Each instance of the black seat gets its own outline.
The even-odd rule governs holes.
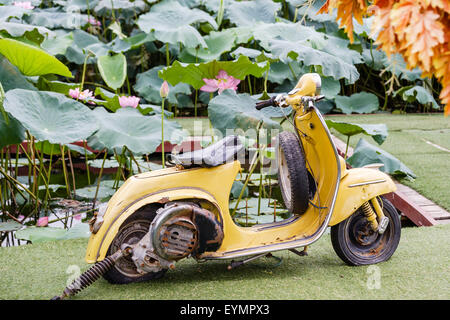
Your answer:
[[[182,165],[184,167],[200,166],[205,167],[215,167],[236,159],[240,151],[244,149],[241,142],[237,136],[229,136],[203,149],[190,152],[187,152],[176,155],[171,155],[172,162],[178,165]]]

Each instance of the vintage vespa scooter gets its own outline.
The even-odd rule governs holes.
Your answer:
[[[86,261],[95,264],[64,290],[63,294],[53,299],[59,299],[75,294],[102,276],[110,282],[122,284],[161,278],[168,269],[175,269],[175,262],[183,258],[191,257],[199,261],[223,259],[247,258],[231,262],[229,269],[276,251],[289,250],[302,255],[296,248],[305,248],[319,239],[330,225],[333,247],[340,258],[349,265],[364,265],[378,263],[389,259],[396,249],[400,239],[401,226],[398,211],[382,195],[395,191],[395,185],[388,175],[374,168],[362,168],[346,169],[345,160],[339,156],[323,118],[313,103],[323,98],[319,95],[321,83],[319,74],[307,74],[302,76],[295,88],[286,95],[281,95],[257,104],[257,110],[271,105],[281,107],[292,106],[294,111],[292,122],[296,132],[282,132],[278,138],[277,156],[278,164],[278,179],[286,207],[292,212],[292,216],[282,221],[243,227],[236,224],[229,212],[229,194],[234,181],[242,166],[235,156],[244,149],[236,136],[228,137],[204,149],[172,156],[176,166],[132,176],[124,183],[107,204],[101,207],[90,222],[92,234],[87,248]]]

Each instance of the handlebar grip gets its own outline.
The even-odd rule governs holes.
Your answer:
[[[272,97],[271,99],[263,101],[257,103],[255,107],[258,110],[260,110],[266,107],[273,106],[274,106],[275,97]]]

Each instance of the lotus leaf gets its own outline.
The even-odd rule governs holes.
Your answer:
[[[124,146],[135,154],[146,154],[154,152],[161,143],[161,116],[144,116],[136,109],[129,107],[120,109],[113,113],[108,113],[102,106],[94,109],[93,114],[100,125],[100,129],[92,136],[88,140],[88,144],[92,149],[101,150],[106,148],[110,151],[116,151],[118,155],[122,153]],[[174,121],[165,120],[164,123],[164,135],[166,139],[172,143],[179,143],[182,139],[182,135],[181,126]]]
[[[335,99],[336,107],[346,114],[350,114],[354,112],[357,113],[370,113],[378,110],[379,106],[379,101],[376,95],[371,93],[363,92],[353,94],[349,97],[345,96],[336,96]]]
[[[263,62],[259,63],[250,61],[248,57],[241,55],[238,59],[231,61],[218,61],[214,60],[210,62],[194,64],[195,63],[188,64],[175,61],[172,65],[161,70],[159,74],[162,79],[167,80],[170,84],[175,85],[181,82],[187,83],[191,85],[196,89],[200,89],[205,84],[203,78],[212,79],[216,77],[220,70],[224,70],[230,75],[238,79],[243,80],[246,76],[250,74],[256,77],[260,77],[269,69],[269,62]]]
[[[256,129],[259,122],[263,121],[262,129],[266,129],[266,141],[270,142],[271,137],[276,135],[282,129],[279,123],[273,120],[263,112],[255,109],[255,105],[258,100],[247,94],[237,94],[231,90],[225,90],[224,92],[210,101],[208,111],[210,120],[214,128],[218,130],[224,135],[230,135],[229,129],[239,129],[240,131],[244,131],[244,135],[256,138]]]
[[[38,76],[52,73],[68,77],[73,77],[70,71],[66,66],[53,56],[38,48],[13,39],[0,39],[0,53],[3,55],[25,75],[28,76]]]
[[[90,109],[76,100],[70,99],[59,93],[40,91],[40,92],[21,89],[15,89],[7,92],[4,104],[5,110],[21,123],[37,140],[48,141],[55,144],[66,144],[86,139],[98,129],[98,125],[93,117]]]
[[[396,175],[400,177],[405,177],[408,179],[413,179],[417,176],[404,164],[399,160],[387,152],[369,143],[365,140],[361,138],[358,143],[356,147],[352,156],[347,159],[347,162],[353,167],[361,167],[365,165],[376,163],[383,163],[384,165],[380,170],[390,174]]]
[[[181,5],[177,2],[173,2],[173,4],[168,7],[164,7],[159,9],[155,6],[153,6],[151,11],[139,17],[137,23],[140,29],[147,33],[154,32],[155,38],[165,43],[177,44],[181,43],[186,47],[190,47],[194,48],[198,46],[205,48],[208,46],[197,29],[190,25],[197,22],[208,22],[217,30],[217,25],[214,19],[207,13],[198,9],[190,9]]]
[[[98,57],[97,64],[101,75],[103,79],[106,83],[111,89],[116,90],[122,86],[125,81],[127,74],[127,62],[125,57],[122,53],[118,53],[112,56],[108,55]]]

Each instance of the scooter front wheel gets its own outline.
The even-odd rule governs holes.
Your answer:
[[[388,200],[381,198],[383,211],[384,215],[389,219],[389,223],[385,232],[381,234],[372,230],[368,221],[362,212],[361,207],[351,216],[337,225],[331,227],[331,239],[333,247],[338,256],[347,264],[353,266],[375,264],[388,260],[394,253],[400,241],[401,229],[400,217],[396,209]]]
[[[278,164],[278,177],[281,193],[286,207],[289,211],[291,213],[300,215],[306,212],[309,204],[310,192],[310,182],[305,162],[303,147],[297,136],[292,132],[285,131],[279,134],[277,158]]]
[[[107,255],[109,255],[120,249],[122,244],[126,243],[131,245],[140,241],[148,231],[151,223],[156,215],[157,206],[152,205],[147,205],[137,211],[132,215],[123,223],[109,248]],[[151,272],[143,274],[138,273],[137,269],[130,256],[126,256],[117,260],[115,264],[103,277],[109,282],[115,284],[124,284],[136,282],[140,282],[158,279],[164,276],[166,269],[164,269],[158,272]]]

